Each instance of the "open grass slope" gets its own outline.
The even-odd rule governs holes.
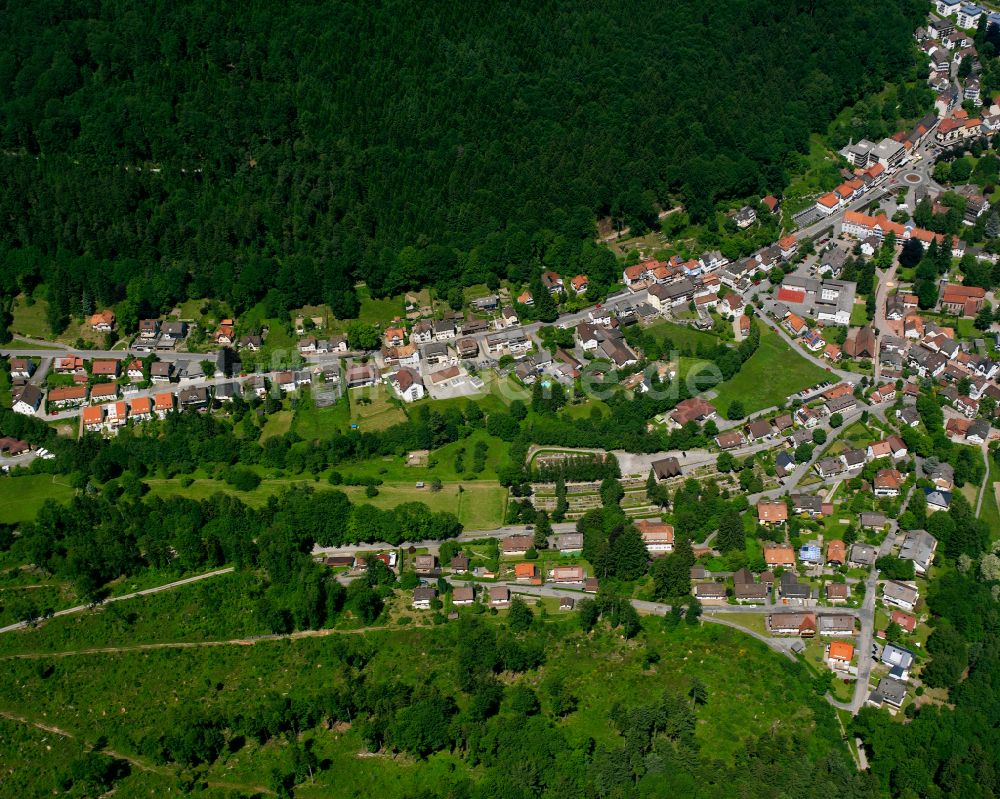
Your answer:
[[[381,383],[373,387],[350,389],[348,393],[350,404],[350,422],[357,425],[359,429],[369,432],[383,430],[395,424],[406,421],[406,416],[402,409],[398,407],[390,393],[389,387]]]
[[[733,400],[741,400],[746,412],[751,413],[769,407],[782,405],[792,394],[829,378],[828,373],[794,351],[781,337],[765,326],[761,326],[761,338],[759,348],[743,366],[734,378],[715,387],[716,395],[711,402],[720,413],[724,414]]]
[[[65,476],[40,474],[8,477],[0,477],[0,523],[16,523],[32,520],[46,499],[53,499],[58,502],[68,502],[75,492]]]
[[[609,719],[610,707],[619,702],[627,706],[651,701],[667,690],[685,693],[696,676],[707,687],[708,699],[700,713],[696,736],[705,755],[729,762],[742,741],[752,736],[766,736],[777,725],[785,732],[805,738],[819,754],[840,743],[831,709],[810,693],[810,681],[802,666],[788,662],[738,631],[706,625],[665,631],[659,618],[645,620],[646,635],[630,643],[609,632],[581,633],[573,616],[557,619],[549,613],[545,665],[523,677],[533,686],[561,677],[579,700],[579,708],[561,723],[571,740],[616,741]],[[90,742],[106,736],[110,748],[133,756],[146,736],[160,732],[180,713],[217,713],[253,705],[268,693],[294,695],[343,686],[342,652],[357,636],[335,635],[253,645],[84,655],[44,660],[12,660],[4,664],[9,678],[0,685],[0,710],[46,720]],[[296,796],[377,796],[389,799],[415,795],[449,769],[465,772],[467,765],[447,752],[418,764],[406,757],[358,757],[365,750],[355,728],[319,729],[304,734],[329,767],[318,772],[314,783],[297,787]],[[411,684],[454,689],[453,655],[458,627],[447,625],[362,633],[374,654],[363,671],[374,684],[389,679]],[[248,785],[265,784],[271,769],[285,755],[286,742],[279,738],[261,746],[252,742],[225,752],[206,774],[208,779]],[[0,736],[0,760],[7,761],[19,743]],[[662,657],[651,669],[644,666],[646,651],[654,648]]]
[[[494,480],[455,482],[444,482],[440,491],[432,491],[427,483],[424,488],[417,488],[415,483],[424,478],[415,476],[413,482],[384,483],[378,487],[378,496],[370,498],[365,495],[365,489],[358,486],[332,486],[324,481],[314,481],[307,477],[267,479],[252,491],[237,491],[226,483],[206,478],[198,478],[189,486],[182,486],[178,479],[151,478],[145,481],[150,487],[151,493],[163,497],[182,496],[192,499],[205,499],[219,492],[234,495],[252,507],[262,507],[269,497],[295,485],[311,485],[317,490],[343,490],[355,504],[365,502],[381,508],[390,508],[406,502],[421,501],[433,511],[447,511],[455,514],[467,529],[494,529],[502,525],[507,491]]]
[[[665,320],[654,323],[646,331],[659,340],[668,339],[674,346],[693,350],[700,346],[714,346],[719,343],[719,337],[712,333],[701,331],[689,326],[679,325]]]

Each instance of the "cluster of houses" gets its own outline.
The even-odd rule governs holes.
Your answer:
[[[55,386],[45,391],[38,386],[24,381],[35,372],[35,365],[30,359],[16,358],[10,360],[12,375],[18,375],[18,385],[12,393],[14,411],[26,415],[37,414],[44,404],[49,414],[79,409],[84,431],[115,431],[129,420],[142,421],[157,416],[161,418],[174,409],[189,410],[207,410],[213,402],[224,403],[253,394],[259,397],[266,396],[268,384],[288,393],[317,380],[336,383],[340,381],[340,368],[335,364],[311,371],[278,371],[268,375],[256,374],[242,382],[236,379],[208,385],[196,385],[206,378],[200,361],[155,361],[147,367],[142,361],[105,358],[86,361],[78,356],[64,356],[54,359],[53,373],[72,377],[72,384]],[[146,396],[142,385],[170,389]]]
[[[137,351],[151,352],[156,351],[172,351],[187,338],[189,331],[188,323],[181,321],[162,321],[158,319],[149,318],[140,320],[137,334],[132,344],[132,348]]]
[[[674,308],[694,302],[696,308],[717,308],[725,315],[739,317],[743,312],[742,300],[734,294],[720,297],[723,285],[737,292],[744,292],[758,275],[792,259],[798,250],[798,241],[794,235],[788,235],[776,243],[763,248],[744,259],[732,263],[718,251],[705,253],[700,258],[684,260],[679,256],[673,256],[665,262],[653,258],[623,269],[623,280],[627,288],[635,292],[646,290],[649,298],[648,303],[657,311],[665,313]]]
[[[965,100],[980,106],[981,100],[980,76],[982,68],[975,42],[974,32],[981,18],[986,15],[991,26],[1000,25],[1000,14],[991,11],[988,15],[983,7],[968,3],[937,3],[937,9],[943,16],[930,15],[927,25],[918,28],[914,34],[929,63],[928,85],[936,92],[935,107],[940,117],[945,117]],[[948,123],[943,131],[939,128],[937,138],[940,143],[948,143],[959,138],[980,135],[982,125],[988,124],[996,131],[996,122],[989,117],[972,120],[963,112],[942,121]],[[968,58],[972,68],[970,74],[956,87],[951,79],[952,64],[959,64]],[[991,109],[993,116],[998,112]]]

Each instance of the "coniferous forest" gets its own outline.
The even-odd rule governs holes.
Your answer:
[[[224,297],[238,312],[265,297],[272,312],[325,300],[341,318],[357,313],[353,283],[363,278],[376,297],[431,283],[441,289],[510,277],[522,281],[541,267],[590,273],[592,282],[611,284],[618,270],[611,255],[593,243],[596,217],[638,229],[655,223],[657,209],[682,201],[695,221],[711,214],[714,201],[782,190],[789,153],[806,150],[810,131],[823,130],[840,107],[905,72],[913,62],[912,33],[924,6],[913,0],[883,5],[853,0],[734,0],[631,3],[625,6],[552,0],[526,2],[416,3],[101,3],[94,0],[31,0],[0,11],[0,143],[0,232],[5,296],[46,283],[55,329],[83,307],[129,300],[130,317],[157,313],[188,297]]]

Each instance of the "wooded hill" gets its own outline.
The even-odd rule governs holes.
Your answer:
[[[355,279],[364,279],[377,297],[424,284],[447,287],[535,274],[540,265],[610,283],[617,269],[610,256],[592,244],[595,217],[608,215],[638,229],[655,221],[657,207],[676,194],[696,221],[707,217],[717,199],[781,191],[789,153],[806,150],[809,131],[823,129],[840,107],[906,72],[913,62],[913,33],[926,4],[814,0],[639,1],[620,7],[555,0],[450,4],[269,2],[254,4],[27,0],[0,11],[0,34],[9,43],[0,56],[0,233],[6,249],[3,294],[47,283],[56,327],[82,308],[129,299],[124,319],[159,311],[187,296],[229,299],[237,313],[267,295],[272,311],[326,300],[341,317],[356,314]]]

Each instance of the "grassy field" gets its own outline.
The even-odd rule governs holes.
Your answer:
[[[398,295],[379,299],[372,298],[367,286],[361,285],[355,289],[360,302],[360,309],[358,318],[362,323],[374,324],[384,327],[394,318],[404,315],[404,299],[402,295]]]
[[[90,743],[106,737],[110,749],[141,759],[139,742],[185,712],[230,713],[259,701],[264,693],[297,697],[322,688],[333,691],[345,685],[345,649],[356,643],[374,654],[361,668],[373,685],[387,679],[454,691],[452,660],[458,626],[413,627],[364,634],[365,641],[337,635],[279,643],[77,656],[51,660],[51,669],[40,669],[38,661],[18,660],[5,665],[9,677],[0,687],[0,709],[54,724]],[[806,739],[817,756],[840,744],[833,711],[812,697],[805,668],[786,661],[737,631],[710,625],[664,630],[659,619],[646,619],[644,636],[628,644],[608,631],[585,636],[570,617],[547,622],[546,664],[522,678],[533,686],[560,677],[579,699],[579,708],[560,723],[571,743],[583,745],[590,737],[603,744],[622,745],[607,717],[614,703],[629,705],[655,700],[665,689],[684,694],[695,676],[707,687],[707,704],[699,711],[696,738],[705,756],[731,763],[740,744],[750,737],[767,735],[774,726]],[[300,737],[313,746],[322,765],[313,782],[296,786],[296,797],[399,797],[418,795],[457,777],[476,776],[460,758],[445,751],[418,763],[407,757],[366,757],[358,729],[344,725],[331,730],[321,725]],[[272,766],[285,762],[287,743],[280,735],[265,745],[242,741],[227,749],[204,776],[218,787],[266,785]],[[25,734],[5,726],[0,741],[0,758],[17,774],[30,771],[33,754],[48,762],[48,754],[24,745]],[[661,654],[658,664],[646,669],[645,654],[651,649]],[[138,796],[122,785],[118,795]],[[41,781],[32,796],[40,796],[46,787]],[[733,663],[739,663],[739,679],[733,679]],[[75,756],[64,743],[62,757]],[[145,795],[158,795],[147,787]]]
[[[19,334],[31,338],[38,338],[43,339],[50,338],[52,334],[47,321],[47,300],[39,299],[29,306],[24,295],[20,295],[15,300],[12,311],[13,318],[10,327],[10,331],[15,334]]]
[[[381,430],[406,420],[405,413],[390,400],[390,389],[384,384],[380,383],[373,387],[365,387],[348,390],[350,405],[350,422],[357,425],[360,430],[369,432]]]
[[[293,414],[292,410],[282,410],[267,416],[261,435],[261,440],[265,440],[273,436],[282,436],[292,428]]]
[[[42,474],[0,478],[0,523],[16,523],[33,519],[45,500],[50,498],[60,502],[67,502],[75,492],[68,484],[65,477]]]
[[[745,411],[749,413],[769,407],[782,405],[789,396],[805,388],[830,378],[827,372],[794,352],[774,331],[762,326],[760,345],[757,351],[743,366],[734,378],[716,387],[716,396],[711,402],[723,415],[733,400],[738,399],[743,403]]]
[[[869,320],[865,305],[861,303],[853,305],[851,312],[850,323],[853,326],[863,326],[868,324]]]
[[[308,476],[293,478],[266,479],[255,489],[249,492],[237,491],[224,482],[203,478],[197,479],[189,486],[183,487],[177,479],[146,479],[152,494],[165,497],[180,496],[198,500],[207,498],[219,492],[235,496],[252,507],[262,507],[269,497],[295,485],[310,485],[319,490],[342,490],[356,503],[368,503],[383,508],[390,508],[403,503],[417,501],[424,502],[431,510],[453,512],[467,529],[493,529],[502,525],[506,499],[506,489],[493,480],[445,482],[441,491],[434,492],[428,487],[420,489],[415,487],[416,482],[427,480],[427,470],[415,469],[411,482],[387,482],[378,487],[379,493],[375,498],[365,497],[365,488],[357,486],[331,486],[324,480],[314,481]],[[345,467],[343,472],[355,475],[365,475],[363,470],[352,471],[350,467]]]
[[[350,407],[346,398],[341,398],[336,404],[319,409],[309,400],[300,402],[292,422],[292,429],[303,438],[308,440],[326,438],[339,431],[346,429],[350,423]]]
[[[656,322],[646,330],[657,339],[669,339],[674,346],[693,350],[699,346],[713,346],[719,343],[719,338],[712,333],[698,330],[690,326],[680,325],[665,320]]]
[[[455,514],[467,530],[487,530],[502,526],[507,490],[495,482],[445,483],[440,491],[434,492],[428,487],[417,489],[414,484],[384,484],[379,487],[379,495],[373,498],[366,497],[362,487],[347,487],[343,489],[355,504],[367,503],[383,508],[390,508],[405,502],[423,501],[432,511],[447,511]]]

